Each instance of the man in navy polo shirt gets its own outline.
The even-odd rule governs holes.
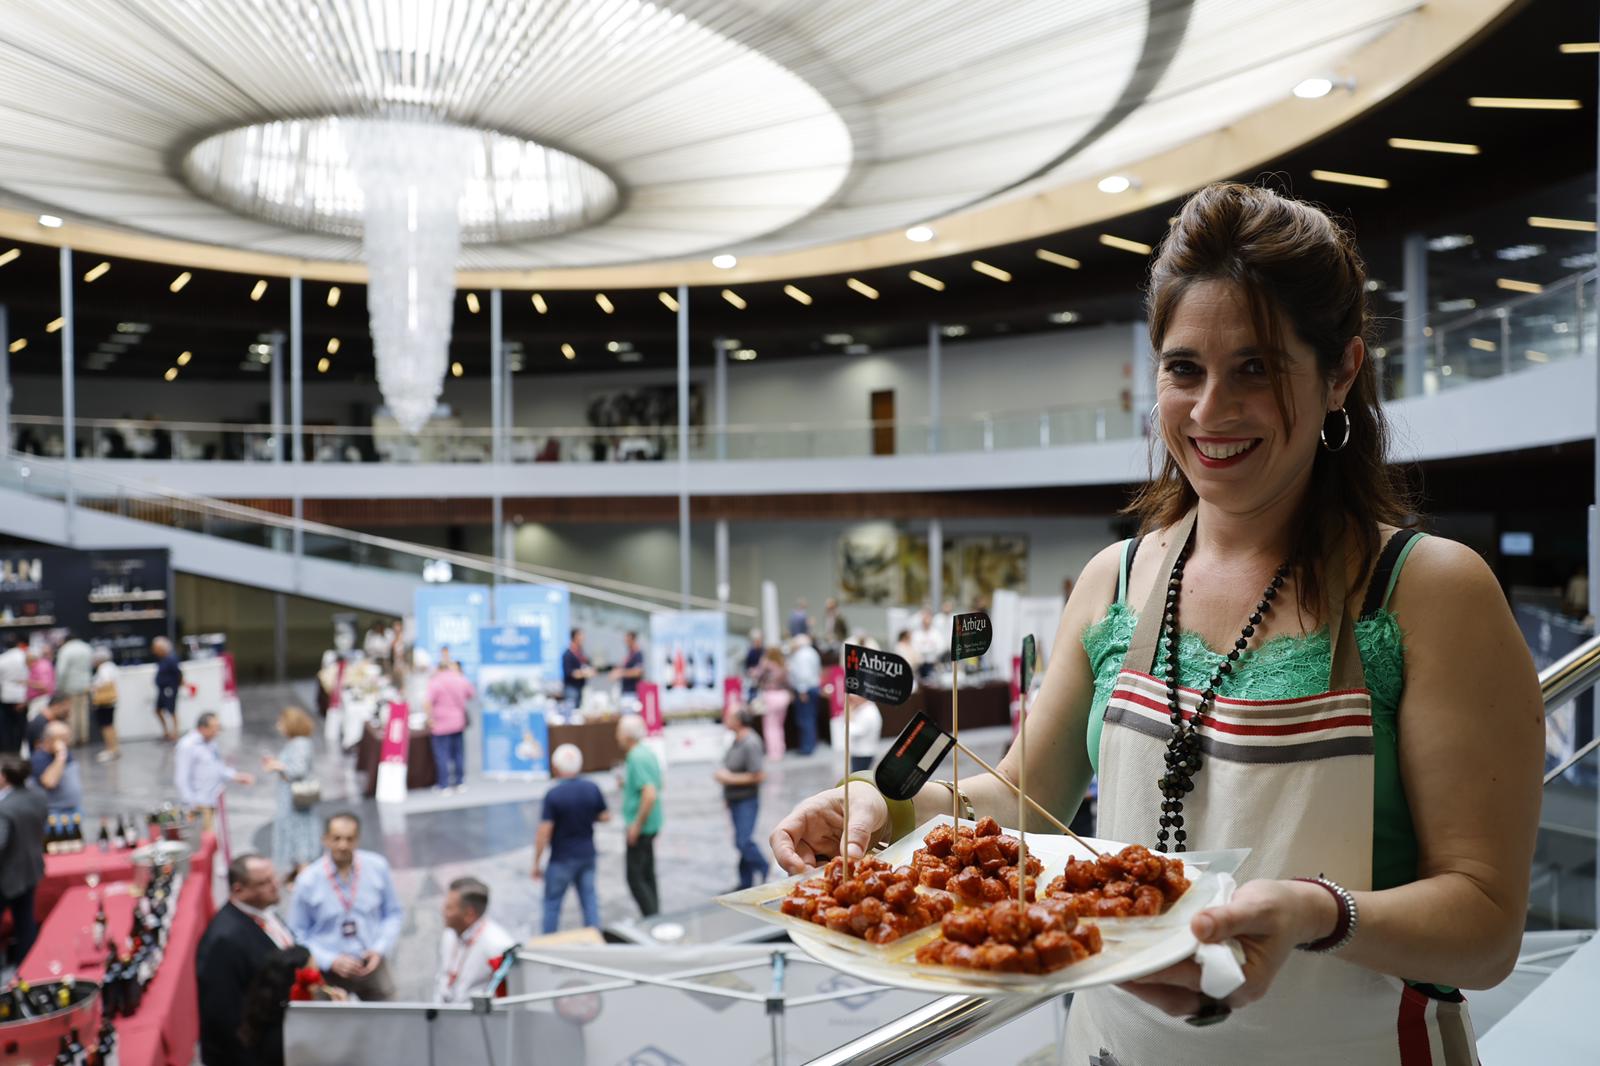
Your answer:
[[[532,877],[545,880],[543,926],[545,935],[558,931],[562,904],[569,887],[576,885],[585,925],[596,929],[601,925],[595,882],[596,855],[592,828],[597,821],[609,821],[611,817],[600,789],[591,781],[577,778],[583,767],[582,752],[573,744],[562,744],[551,755],[552,772],[559,782],[545,794],[535,846]],[[549,867],[542,867],[545,851],[550,853]]]

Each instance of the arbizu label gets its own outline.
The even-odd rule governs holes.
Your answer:
[[[983,612],[972,612],[954,615],[952,621],[951,656],[953,661],[975,658],[984,654],[991,646],[993,630],[989,616]]]
[[[847,693],[881,704],[898,705],[908,698],[912,689],[912,672],[906,660],[895,654],[849,644],[845,646],[844,661]]]

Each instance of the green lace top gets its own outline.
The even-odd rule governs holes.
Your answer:
[[[1354,630],[1371,698],[1375,749],[1374,762],[1373,890],[1393,887],[1416,880],[1417,841],[1398,766],[1398,710],[1404,682],[1404,636],[1394,615],[1385,607],[1355,622]],[[1245,654],[1224,687],[1223,696],[1244,699],[1284,699],[1316,695],[1327,690],[1332,653],[1327,627],[1304,636],[1280,635]],[[1088,755],[1096,772],[1104,712],[1136,627],[1137,613],[1121,600],[1112,604],[1104,617],[1086,628],[1081,638],[1095,677],[1094,697],[1087,733]],[[1203,689],[1222,656],[1208,647],[1197,633],[1179,632],[1180,685]]]

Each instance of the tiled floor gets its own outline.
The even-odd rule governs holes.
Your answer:
[[[538,933],[543,889],[529,878],[532,844],[545,782],[486,782],[476,778],[475,738],[469,734],[469,788],[463,795],[444,797],[418,792],[400,806],[381,806],[358,795],[358,782],[348,759],[329,753],[317,737],[324,796],[322,814],[350,808],[364,820],[362,846],[385,854],[395,869],[398,888],[409,915],[392,963],[402,998],[425,998],[436,966],[443,886],[466,873],[483,879],[491,888],[493,916],[519,937]],[[663,912],[693,907],[732,887],[738,879],[728,817],[708,762],[668,766],[664,791],[665,826],[655,849]],[[126,744],[122,761],[101,765],[82,751],[86,824],[92,831],[103,813],[144,809],[174,797],[172,746],[151,741]],[[309,684],[302,690],[264,686],[242,692],[244,723],[240,734],[224,733],[218,744],[237,767],[257,772],[262,755],[274,752],[281,743],[271,727],[279,708],[292,701],[308,707]],[[841,775],[835,758],[826,746],[810,757],[791,756],[769,770],[763,790],[759,840],[798,799],[831,785]],[[234,850],[270,851],[270,823],[274,809],[274,784],[263,780],[250,788],[232,788],[227,799],[229,830]],[[597,827],[598,879],[602,921],[610,924],[638,915],[624,880],[622,828],[616,824]],[[997,760],[1006,739],[1003,730],[967,731],[962,738],[986,759]],[[619,801],[617,781],[610,772],[593,775],[614,808]],[[562,927],[580,924],[576,899],[569,894]]]

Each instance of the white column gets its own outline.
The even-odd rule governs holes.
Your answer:
[[[928,531],[929,589],[930,606],[936,611],[944,597],[942,556],[943,546],[942,523],[939,518],[930,519]]]
[[[0,303],[0,458],[9,454],[11,437],[10,422],[11,405],[12,401],[10,381],[9,348],[10,343],[8,309],[6,305]]]
[[[271,337],[271,363],[269,385],[270,421],[272,425],[272,447],[271,462],[281,465],[284,455],[285,436],[284,429],[284,383],[283,379],[285,359],[284,336],[281,331],[274,331]]]
[[[678,470],[680,602],[683,609],[688,609],[691,592],[691,564],[689,474],[689,303],[687,287],[681,284],[678,288],[677,345],[678,455]]]
[[[930,455],[940,451],[941,392],[941,336],[939,323],[930,321],[928,328],[928,366],[929,424],[927,438],[927,450]]]
[[[1428,324],[1429,303],[1426,236],[1421,233],[1406,234],[1403,242],[1402,279],[1404,294],[1402,334],[1404,349],[1403,375],[1405,396],[1422,396],[1424,391],[1426,351],[1427,341],[1424,331]]]
[[[61,333],[62,417],[65,469],[66,535],[69,545],[75,544],[75,519],[76,497],[72,476],[75,448],[75,407],[74,372],[75,319],[72,271],[72,249],[63,246],[59,252],[60,309],[63,322]]]
[[[502,292],[497,288],[490,291],[490,383],[491,387],[490,408],[491,413],[490,458],[493,465],[504,461],[504,409],[503,402],[504,368],[502,326]],[[496,476],[492,504],[492,542],[491,553],[497,564],[503,562],[505,555],[503,498],[499,489],[500,479]],[[498,584],[498,573],[494,577]]]
[[[727,460],[727,436],[728,414],[727,391],[727,354],[723,337],[719,337],[714,340],[714,390],[715,456],[718,461]]]
[[[303,356],[304,348],[302,279],[298,276],[290,278],[290,361],[289,372],[290,394],[290,462],[297,466],[303,463]],[[297,565],[304,549],[303,512],[303,499],[299,491],[300,477],[293,478],[296,487],[292,499],[292,549]],[[296,586],[300,577],[296,569]]]
[[[730,565],[729,522],[725,519],[717,519],[715,526],[715,547],[716,593],[717,599],[724,604],[728,602],[731,594]]]

